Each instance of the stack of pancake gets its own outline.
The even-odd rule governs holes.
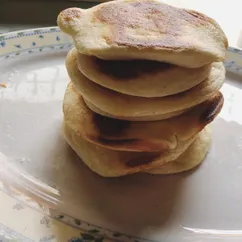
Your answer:
[[[89,9],[70,8],[61,12],[58,17],[58,24],[62,31],[72,36],[75,46],[68,54],[66,60],[66,67],[71,81],[68,86],[65,94],[63,107],[64,115],[64,132],[67,141],[90,169],[99,174],[106,177],[115,177],[140,172],[145,172],[156,174],[176,173],[190,169],[201,163],[209,149],[211,138],[210,132],[206,126],[217,116],[223,105],[223,97],[220,90],[225,78],[225,70],[222,62],[225,58],[228,44],[226,36],[218,24],[212,19],[200,13],[190,10],[176,8],[154,0],[119,0],[101,4]]]

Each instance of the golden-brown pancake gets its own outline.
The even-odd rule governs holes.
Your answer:
[[[174,118],[160,121],[146,122],[139,122],[114,119],[102,116],[90,110],[85,104],[82,97],[76,90],[71,81],[67,88],[63,105],[64,119],[69,128],[74,131],[71,132],[94,144],[114,150],[146,152],[167,152],[175,149],[181,144],[186,144],[190,141],[209,123],[215,118],[220,111],[223,105],[223,96],[219,91],[212,97],[203,103],[183,114]]]
[[[162,97],[182,92],[187,90],[199,84],[208,77],[211,69],[211,65],[206,65],[199,68],[186,68],[173,65],[167,63],[147,60],[117,61],[111,61],[99,59],[94,56],[83,55],[78,53],[76,49],[72,49],[73,55],[77,55],[78,69],[89,79],[102,86],[121,93],[134,96],[147,97]]]
[[[70,78],[78,90],[84,98],[96,108],[94,111],[99,112],[102,116],[105,112],[106,116],[113,117],[120,119],[142,121],[159,120],[174,116],[210,98],[219,90],[224,82],[225,76],[225,69],[222,62],[213,63],[208,77],[198,85],[187,91],[166,97],[152,98],[136,97],[119,93],[103,87],[91,81],[87,78],[78,70],[77,63],[77,57],[72,49],[68,54],[66,60],[66,67]],[[88,108],[93,108],[90,104]]]
[[[184,109],[177,111],[172,112],[164,114],[153,114],[149,116],[128,117],[124,116],[116,116],[106,112],[97,107],[93,104],[87,100],[83,98],[86,104],[92,111],[101,115],[104,116],[115,119],[125,120],[134,121],[156,121],[163,120],[177,116],[178,116],[184,113],[190,109]]]
[[[120,59],[124,60],[129,59],[144,59],[160,61],[191,68],[197,68],[213,62],[223,61],[226,56],[226,50],[228,43],[226,36],[216,21],[205,15],[191,10],[177,8],[163,3],[157,0],[119,0],[100,4],[86,10],[78,8],[70,8],[61,12],[58,17],[57,22],[61,30],[72,36],[75,46],[80,53],[88,55],[93,55],[102,59],[115,60]]]
[[[88,167],[94,172],[105,177],[114,177],[121,176],[138,172],[142,172],[146,171],[150,173],[162,173],[162,168],[162,166],[169,167],[169,172],[175,173],[182,171],[177,168],[177,164],[174,169],[169,163],[173,163],[178,157],[178,162],[183,163],[183,170],[191,168],[190,161],[192,165],[197,160],[201,161],[202,155],[207,152],[208,144],[204,144],[201,142],[206,142],[207,137],[202,137],[208,135],[203,131],[198,134],[198,141],[188,149],[188,145],[180,151],[179,147],[175,149],[159,153],[117,151],[98,146],[84,139],[79,133],[74,130],[65,122],[63,126],[65,138],[69,144]],[[189,165],[184,165],[185,161],[189,163]],[[163,173],[167,172],[167,169],[163,169]],[[180,159],[179,156],[184,152],[185,152]],[[195,146],[201,144],[201,148]],[[158,167],[158,170],[153,170]]]
[[[171,174],[178,173],[192,169],[199,165],[204,159],[208,152],[211,144],[212,139],[211,134],[211,130],[207,126],[196,138],[184,153],[183,153],[175,160],[162,165],[160,167],[146,171],[147,172],[151,174]]]

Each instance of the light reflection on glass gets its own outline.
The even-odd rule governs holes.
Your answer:
[[[229,236],[233,235],[238,236],[242,236],[242,230],[226,230],[210,229],[193,228],[185,227],[181,227],[186,230],[197,234],[201,234],[205,235],[205,234],[209,235],[213,235],[228,236],[229,234]]]
[[[0,179],[2,183],[3,183],[9,184],[7,185],[15,187],[17,185],[18,189],[25,191],[27,191],[39,197],[45,199],[43,200],[56,204],[60,203],[59,198],[60,194],[59,191],[52,187],[44,183],[30,175],[25,172],[22,172],[21,169],[16,166],[12,165],[12,164],[8,159],[6,156],[1,153],[0,154]]]
[[[62,65],[48,66],[33,70],[19,71],[10,82],[9,86],[4,90],[3,95],[4,100],[20,101],[35,102],[43,103],[44,102],[62,100],[65,89],[69,79],[66,70],[65,66],[61,64]]]
[[[221,117],[225,120],[229,122],[230,121],[234,121],[240,124],[242,124],[242,122],[241,107],[240,107],[242,102],[241,87],[238,87],[234,85],[231,85],[227,83],[225,83],[222,88],[222,92],[226,101],[225,100],[223,108],[219,116]]]

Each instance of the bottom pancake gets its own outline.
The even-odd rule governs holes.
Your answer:
[[[189,170],[194,168],[199,165],[203,161],[207,154],[209,150],[211,143],[212,139],[211,138],[211,131],[209,128],[205,128],[197,137],[195,140],[184,153],[175,160],[167,163],[158,168],[147,171],[145,171],[151,174],[172,174],[181,172]]]
[[[167,165],[168,162],[176,160],[187,148],[192,143],[194,139],[187,142],[176,149],[172,150],[173,151],[159,153],[157,152],[137,152],[117,151],[98,146],[82,138],[83,137],[73,130],[68,124],[64,122],[63,128],[65,137],[68,143],[88,167],[94,172],[104,177],[117,177],[139,172],[148,171],[153,173],[155,168],[160,167],[163,165]],[[200,136],[207,136],[207,132],[206,129],[197,135],[199,136],[195,139],[205,140]],[[199,149],[192,148],[191,152],[195,151],[196,153]]]

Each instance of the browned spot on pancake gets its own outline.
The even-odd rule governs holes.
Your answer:
[[[202,25],[207,25],[207,23],[211,23],[212,21],[212,19],[205,15],[196,11],[192,10],[185,10],[186,12],[194,17],[196,18],[194,19],[197,19],[202,20],[198,22]]]
[[[118,79],[115,80],[120,80],[132,78],[136,78],[140,76],[144,75],[147,73],[151,73],[155,74],[156,72],[165,71],[175,67],[175,66],[171,65],[171,64],[154,61],[139,60],[125,61],[112,61],[104,60],[96,58],[95,61],[99,71],[107,75]]]
[[[75,18],[80,18],[81,15],[79,9],[75,8],[69,8],[61,12],[61,16],[65,19],[64,20],[68,22],[69,21]]]
[[[210,18],[207,18],[203,15],[194,12],[176,8],[162,3],[146,0],[139,1],[133,1],[129,2],[115,1],[102,7],[98,8],[94,14],[99,21],[110,27],[112,33],[109,37],[114,44],[125,46],[132,46],[142,48],[157,47],[161,47],[169,49],[178,49],[190,46],[189,42],[181,40],[180,36],[185,34],[181,26],[187,26],[188,24],[196,26],[200,25],[202,26],[211,24]],[[130,31],[134,33],[132,36]]]
[[[219,92],[212,98],[214,99],[210,100],[210,106],[209,104],[207,109],[205,109],[205,110],[200,117],[201,122],[207,124],[213,121],[217,115],[218,115],[221,110],[223,106],[224,100],[223,96],[221,92]]]
[[[145,165],[152,163],[154,160],[160,156],[160,154],[143,154],[143,156],[135,159],[130,160],[125,164],[129,167],[133,167]]]
[[[115,136],[119,135],[125,131],[129,127],[130,123],[129,121],[114,119],[100,115],[96,113],[94,113],[93,116],[93,121],[101,136]]]
[[[192,15],[191,16],[196,18],[197,20],[193,23],[197,26],[201,25],[206,26],[207,26],[209,22],[211,27],[216,25],[216,22],[211,18],[203,14],[193,10],[186,10],[188,14]],[[225,35],[223,36],[225,48],[227,49],[228,47],[228,40]]]

